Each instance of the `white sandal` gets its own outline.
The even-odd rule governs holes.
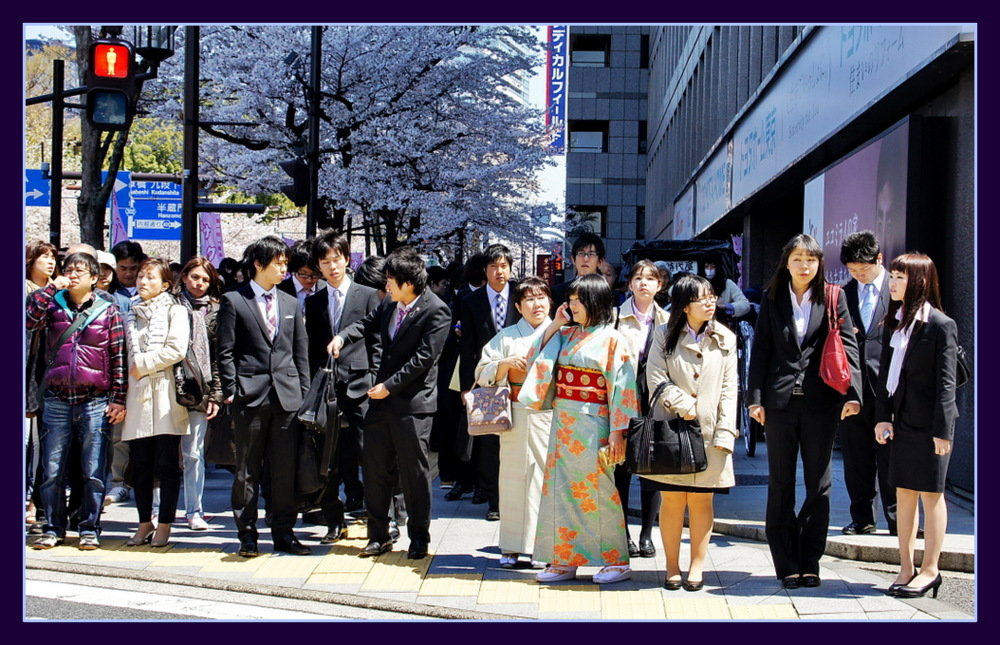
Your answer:
[[[614,583],[631,578],[631,570],[629,565],[610,565],[602,568],[598,573],[593,576],[593,581],[598,584],[605,584]]]
[[[554,582],[566,580],[571,580],[576,578],[577,567],[573,566],[554,565],[546,568],[536,575],[536,580],[540,582]]]

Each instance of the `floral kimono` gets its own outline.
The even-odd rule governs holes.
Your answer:
[[[528,374],[519,398],[522,403],[538,409],[551,407],[553,411],[533,558],[553,565],[584,566],[628,565],[624,512],[613,478],[614,466],[601,466],[598,449],[607,444],[611,430],[627,430],[629,419],[639,415],[633,359],[629,355],[628,344],[620,333],[609,325],[588,327],[576,326],[563,328],[542,347],[540,338],[528,353]]]

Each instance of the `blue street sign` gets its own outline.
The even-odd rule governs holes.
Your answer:
[[[181,237],[182,201],[178,200],[163,201],[159,200],[142,200],[138,199],[133,202],[133,208],[127,222],[129,238],[135,240],[156,240],[179,241]]]
[[[47,179],[43,179],[42,171],[37,169],[25,169],[25,189],[24,193],[25,201],[25,206],[51,207],[51,181]]]
[[[119,171],[117,175],[113,191],[119,207],[124,212],[130,205],[132,199],[131,192],[131,172],[127,171]],[[108,209],[113,208],[113,203],[110,195],[106,205]],[[107,180],[107,171],[102,171],[101,179],[102,183]]]
[[[177,183],[170,182],[148,181],[136,181],[132,183],[131,191],[133,199],[161,200],[172,201],[182,201],[183,193],[182,185]]]

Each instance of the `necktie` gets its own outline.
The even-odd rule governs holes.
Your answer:
[[[864,327],[867,332],[870,328],[874,311],[875,300],[874,295],[874,287],[873,283],[867,283],[864,288],[864,292],[861,305],[861,316],[864,323]]]
[[[496,327],[499,330],[504,329],[506,316],[505,300],[502,294],[498,294],[496,298],[494,311]]]
[[[334,305],[331,316],[334,332],[335,333],[339,332],[342,307],[342,301],[343,295],[339,289],[333,289]]]
[[[272,339],[275,337],[277,329],[277,321],[276,308],[273,294],[269,293],[265,293],[263,296],[265,300],[265,306],[267,314],[266,319],[267,331]]]
[[[409,308],[401,305],[397,305],[398,312],[396,324],[393,333],[393,338],[397,334],[400,328],[403,321],[408,313]]]

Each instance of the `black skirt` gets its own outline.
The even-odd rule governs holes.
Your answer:
[[[915,428],[904,425],[897,421],[894,425],[894,438],[888,442],[890,451],[889,466],[889,482],[891,486],[922,492],[943,493],[951,454],[937,455],[935,451],[932,428]]]
[[[639,477],[641,490],[667,492],[702,493],[729,494],[730,487],[704,487],[686,486],[663,483],[645,478]]]

